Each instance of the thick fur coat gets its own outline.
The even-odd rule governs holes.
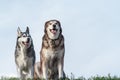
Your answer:
[[[21,80],[26,80],[28,78],[33,78],[34,74],[34,70],[35,58],[35,53],[32,39],[29,33],[29,29],[27,26],[26,32],[21,32],[20,28],[18,28],[18,33],[16,45],[15,54],[15,61],[17,68],[17,70]]]
[[[38,77],[43,79],[50,80],[57,80],[61,78],[64,78],[65,76],[64,69],[63,71],[64,65],[64,57],[65,51],[64,42],[64,38],[62,34],[62,29],[59,21],[57,20],[49,20],[51,21],[47,21],[45,24],[45,29],[44,31],[45,33],[42,39],[42,47],[40,53],[40,64],[39,62],[40,66],[38,67],[40,67]],[[37,67],[37,64],[36,65]]]

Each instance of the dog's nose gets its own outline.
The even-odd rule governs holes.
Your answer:
[[[27,43],[29,43],[30,39],[31,38],[27,38]]]
[[[54,30],[56,27],[55,23],[53,26]]]

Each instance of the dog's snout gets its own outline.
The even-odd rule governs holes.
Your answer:
[[[29,43],[30,39],[31,38],[27,38],[27,43]]]
[[[56,28],[56,25],[54,23],[53,28]]]

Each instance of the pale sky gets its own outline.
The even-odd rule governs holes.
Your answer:
[[[54,19],[58,19],[61,23],[63,31],[63,34],[65,38],[65,55],[64,70],[67,76],[70,76],[72,72],[76,77],[84,76],[85,77],[89,77],[99,75],[103,75],[105,76],[109,74],[114,75],[120,76],[120,0],[0,0],[0,37],[1,35],[0,42],[1,55],[0,58],[0,76],[17,76],[17,72],[15,63],[14,58],[15,44],[16,46],[17,30],[18,26],[20,27],[22,31],[25,31],[27,25],[28,27],[29,25],[31,35],[33,39],[35,51],[36,53],[36,62],[39,61],[39,54],[41,47],[42,37],[44,33],[44,23],[49,20]]]

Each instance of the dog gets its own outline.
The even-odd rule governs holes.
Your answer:
[[[65,52],[64,41],[64,36],[62,34],[62,30],[60,22],[57,20],[50,20],[46,22],[44,28],[44,35],[42,39],[42,45],[40,53],[40,67],[39,74],[40,72],[39,76],[40,74],[39,78],[47,80],[49,79],[50,80],[57,80],[61,78],[65,78],[65,74],[63,69],[64,67],[64,56]]]
[[[21,80],[25,80],[29,78],[33,78],[34,76],[34,71],[35,57],[35,53],[33,43],[31,36],[29,32],[29,28],[27,27],[25,32],[21,32],[20,28],[18,26],[17,35],[18,33],[17,38],[17,39],[15,51],[15,61],[17,68],[18,74],[19,72],[20,78]]]
[[[39,80],[40,78],[40,62],[36,62],[34,66],[34,80]]]
[[[34,66],[34,80],[40,80],[41,77],[40,72],[40,62],[36,62]],[[65,79],[66,76],[65,73],[63,74]]]

